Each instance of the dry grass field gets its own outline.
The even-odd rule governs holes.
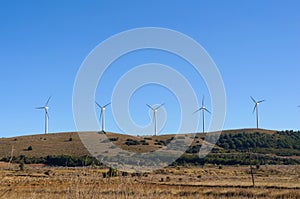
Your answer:
[[[29,198],[33,199],[40,198],[59,199],[64,198],[68,199],[93,198],[162,198],[170,199],[177,198],[285,198],[300,198],[300,166],[261,166],[257,171],[255,175],[255,182],[256,186],[252,187],[251,177],[249,174],[249,167],[243,166],[223,166],[222,168],[212,165],[202,167],[174,167],[166,168],[150,173],[133,176],[133,175],[104,178],[103,174],[108,169],[96,168],[62,168],[48,167],[44,165],[25,165],[25,171],[19,171],[18,165],[5,163],[0,163],[0,198],[10,199],[11,198]]]
[[[59,133],[44,135],[46,134],[34,135],[23,136],[8,138],[0,138],[0,157],[10,156],[12,147],[14,149],[14,156],[24,155],[28,157],[41,157],[49,155],[58,155],[62,154],[73,155],[85,155],[89,154],[83,144],[82,144],[77,132],[75,133]],[[27,150],[29,146],[32,146],[32,150]],[[72,141],[69,141],[71,137]]]

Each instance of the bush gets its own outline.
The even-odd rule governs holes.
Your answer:
[[[199,153],[201,146],[202,145],[193,145],[195,146],[190,146],[186,151],[186,153],[191,153],[191,154],[195,153]]]
[[[106,174],[110,177],[117,177],[118,175],[117,174],[117,170],[113,168],[110,167],[108,173]]]
[[[109,139],[111,142],[118,141],[118,137],[112,137],[114,138],[109,138]]]
[[[158,145],[166,146],[168,143],[166,141],[160,140],[154,140],[157,141],[153,144]]]
[[[130,145],[140,145],[141,143],[139,141],[131,139],[127,139],[125,143],[123,143],[129,146]]]
[[[29,151],[33,150],[32,146],[30,146],[26,149]]]
[[[84,156],[78,157],[66,155],[61,155],[59,156],[47,156],[45,159],[45,164],[52,166],[65,166],[72,167],[81,166],[100,165],[100,163],[96,158],[88,156]]]
[[[25,169],[25,165],[22,161],[19,165],[20,171],[24,171]]]

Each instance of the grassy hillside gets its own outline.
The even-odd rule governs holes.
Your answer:
[[[257,165],[272,164],[300,164],[300,132],[288,131],[279,132],[275,131],[259,129],[238,129],[223,131],[216,145],[210,154],[205,159],[199,159],[198,154],[200,149],[203,144],[206,134],[186,134],[175,137],[175,135],[147,136],[131,136],[122,134],[106,133],[108,139],[104,142],[109,141],[125,150],[142,153],[156,150],[167,146],[171,141],[175,141],[179,146],[187,138],[195,137],[192,144],[186,151],[186,153],[173,164],[186,164],[201,165],[208,163],[222,165],[249,164],[249,155],[248,150],[251,149],[253,158],[252,162]],[[44,135],[34,135],[0,139],[0,159],[7,161],[11,158],[11,154],[13,149],[13,161],[17,162],[26,159],[27,162],[40,162],[49,164],[54,161],[59,163],[62,162],[72,162],[71,166],[76,166],[79,161],[77,158],[84,156],[90,156],[89,152],[82,143],[77,132],[70,133],[59,133]],[[129,160],[134,160],[134,157]],[[67,159],[74,158],[71,160]]]
[[[34,135],[16,137],[8,138],[0,138],[0,157],[6,157],[11,155],[12,148],[14,149],[13,156],[17,156],[24,155],[28,157],[43,157],[49,155],[69,155],[80,156],[89,154],[85,147],[83,146],[79,137],[77,133],[74,132],[70,133],[62,133]],[[32,150],[27,150],[31,146]]]

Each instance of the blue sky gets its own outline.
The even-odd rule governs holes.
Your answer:
[[[202,45],[210,55],[218,67],[223,79],[227,96],[227,114],[224,129],[255,127],[255,117],[252,113],[253,105],[249,96],[267,100],[260,108],[261,127],[269,129],[300,129],[300,109],[295,108],[300,104],[300,84],[298,78],[300,71],[300,12],[299,14],[300,2],[296,0],[282,1],[275,0],[215,1],[155,1],[10,1],[0,1],[0,92],[0,137],[6,137],[18,135],[44,133],[44,113],[34,108],[43,105],[51,94],[49,132],[75,131],[72,110],[72,95],[75,78],[81,64],[90,51],[101,42],[113,35],[132,28],[151,27],[160,27],[172,29],[186,34]],[[115,82],[126,70],[139,64],[154,62],[165,63],[182,72],[195,88],[200,103],[202,95],[206,95],[207,108],[210,108],[210,98],[203,80],[194,74],[192,69],[179,58],[166,53],[148,50],[150,51],[137,52],[121,58],[115,62],[104,78],[104,85],[99,85],[96,95],[99,102],[104,104],[110,100],[111,90]],[[165,102],[165,108],[169,116],[162,133],[171,132],[178,126],[178,103],[170,92],[158,86],[150,85],[139,89],[130,102],[132,117],[138,124],[143,125],[150,123],[149,113],[145,103],[154,104]],[[107,130],[119,132],[118,128],[113,121],[110,108],[107,108]],[[120,70],[120,65],[127,66]]]

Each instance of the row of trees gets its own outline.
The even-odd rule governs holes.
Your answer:
[[[200,159],[197,155],[184,155],[178,159],[176,161],[173,165],[202,165],[206,164],[227,165],[250,165],[250,158],[248,153],[238,153],[236,154],[210,154],[204,158]],[[252,154],[251,163],[251,164],[256,165],[295,165],[300,164],[300,160],[288,158],[283,158],[271,156],[263,155]]]
[[[95,165],[99,166],[101,165],[99,161],[94,157],[88,156],[83,156],[79,157],[66,155],[50,156],[42,157],[36,158],[38,157],[28,157],[24,155],[20,155],[22,156],[14,157],[12,159],[12,163],[16,163],[35,164],[45,164],[51,166],[64,166],[68,167],[85,166],[90,166]],[[0,160],[2,161],[9,162],[10,158],[11,157],[5,157]]]
[[[204,158],[200,159],[198,155],[190,155],[186,154],[182,156],[173,163],[173,165],[183,166],[186,165],[202,165],[206,164],[227,165],[249,165],[250,158],[248,153],[230,153],[216,154],[212,153]],[[94,157],[86,156],[79,157],[63,155],[57,156],[50,156],[37,158],[33,157],[27,157],[23,155],[18,157],[14,157],[12,160],[13,163],[18,163],[33,164],[42,163],[51,166],[63,166],[67,167],[86,166],[99,166],[103,165]],[[300,164],[300,160],[288,158],[283,158],[272,156],[254,153],[252,156],[251,164],[258,165],[269,165],[280,164],[291,165]],[[10,158],[7,157],[0,160],[8,162]],[[134,158],[131,158],[133,162]]]

